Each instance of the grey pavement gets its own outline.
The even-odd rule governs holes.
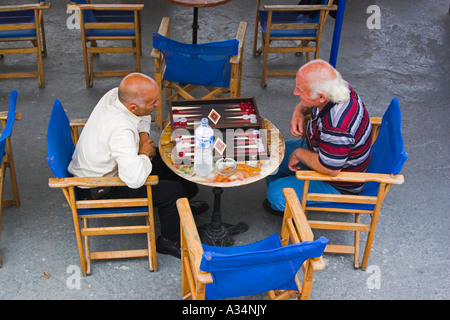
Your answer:
[[[393,186],[382,207],[367,271],[354,270],[351,255],[325,254],[327,268],[315,276],[311,300],[394,300],[403,299],[446,300],[450,298],[449,256],[449,137],[449,108],[444,106],[449,100],[449,47],[450,17],[448,0],[411,1],[403,0],[385,0],[369,1],[348,0],[336,67],[363,99],[371,116],[382,116],[393,97],[397,97],[401,104],[403,137],[409,157],[403,169],[405,184]],[[118,85],[120,78],[95,79],[93,88],[85,88],[81,41],[79,30],[67,28],[66,22],[72,13],[65,12],[68,1],[52,0],[52,9],[45,11],[45,23],[49,55],[44,60],[46,88],[39,88],[36,79],[0,80],[0,110],[6,110],[10,90],[19,90],[17,109],[22,113],[22,120],[15,123],[12,141],[22,206],[3,209],[0,251],[3,257],[3,266],[0,270],[0,300],[40,299],[97,300],[149,299],[176,300],[181,299],[181,274],[180,261],[170,256],[158,254],[158,273],[149,272],[146,259],[93,261],[91,275],[80,280],[78,288],[74,288],[73,273],[79,264],[71,214],[61,191],[48,188],[48,179],[52,174],[46,162],[46,130],[54,98],[61,101],[69,117],[85,119],[105,92]],[[299,98],[293,95],[294,78],[270,78],[267,88],[260,88],[262,58],[252,56],[255,0],[233,0],[223,6],[199,9],[199,43],[233,38],[239,22],[248,21],[241,96],[254,96],[261,114],[272,121],[287,139],[292,138],[289,128],[290,115]],[[264,180],[250,185],[226,189],[222,198],[223,219],[231,223],[246,221],[250,227],[248,231],[235,237],[236,245],[258,240],[280,229],[281,219],[265,212],[262,207],[266,189]],[[177,6],[163,0],[144,0],[145,8],[142,15],[143,43],[142,72],[153,77],[152,45],[151,36],[164,16],[172,17],[172,37],[189,43],[191,37],[192,9]],[[35,56],[24,58],[9,55],[0,60],[0,70],[34,67]],[[95,66],[133,65],[133,56],[100,55]],[[272,55],[270,64],[298,67],[304,63],[304,56],[286,55]],[[323,36],[320,57],[325,60],[329,59],[334,20],[329,18]],[[381,29],[369,29],[367,23],[371,14],[365,11],[372,4],[380,7]],[[202,186],[196,199],[209,201],[212,206],[213,195],[210,188]],[[120,240],[124,245],[144,243],[141,237],[125,237]],[[352,241],[351,234],[325,235],[347,243]],[[114,240],[105,237],[92,244],[107,247]],[[196,218],[198,226],[209,221],[209,213]],[[282,0],[275,3],[286,4],[298,2]],[[158,140],[158,133],[153,128],[152,137]],[[249,299],[267,299],[263,294]],[[17,2],[0,0],[0,5]],[[4,193],[11,194],[8,183]],[[160,225],[156,220],[157,234]]]

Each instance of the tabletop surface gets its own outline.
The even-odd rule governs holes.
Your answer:
[[[184,6],[195,7],[209,7],[221,5],[231,1],[232,0],[165,0],[171,3]]]
[[[267,145],[270,151],[270,159],[259,160],[251,164],[244,161],[238,161],[236,172],[230,176],[223,176],[219,174],[214,170],[208,177],[201,177],[193,173],[193,164],[175,164],[172,158],[172,150],[174,147],[172,136],[172,129],[170,123],[163,130],[159,143],[159,151],[164,162],[170,169],[180,176],[190,181],[203,185],[214,187],[234,187],[249,184],[261,180],[277,170],[285,154],[285,146],[283,137],[277,128],[269,121],[261,116],[262,126],[263,129],[267,130]]]

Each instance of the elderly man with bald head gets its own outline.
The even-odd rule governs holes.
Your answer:
[[[360,97],[352,88],[330,64],[318,58],[304,65],[297,72],[294,94],[300,97],[300,102],[294,110],[291,119],[291,132],[296,138],[306,134],[306,138],[300,138],[286,141],[286,153],[277,173],[266,178],[268,198],[263,203],[264,208],[273,214],[282,215],[285,204],[285,199],[282,192],[282,188],[293,188],[301,196],[304,182],[295,178],[295,170],[314,170],[326,175],[335,176],[341,171],[360,172],[366,171],[370,160],[371,136],[371,127],[369,115]],[[349,183],[310,181],[309,192],[318,193],[338,193],[356,194],[361,193],[364,184],[356,183]],[[311,119],[304,133],[306,115],[311,115]]]
[[[161,225],[161,236],[157,239],[156,246],[158,252],[180,257],[180,228],[176,202],[178,198],[186,197],[190,199],[198,193],[197,185],[179,177],[166,167],[149,135],[151,120],[150,114],[158,104],[159,87],[155,80],[141,73],[132,73],[122,79],[118,88],[112,89],[103,96],[93,110],[81,134],[68,169],[75,177],[92,177],[119,176],[128,187],[95,188],[91,189],[77,188],[77,193],[80,199],[98,199],[135,198],[148,197],[144,183],[149,175],[158,175],[159,179],[158,185],[152,187],[153,203],[157,207]],[[202,201],[191,201],[192,213],[200,213],[208,210],[208,205]]]

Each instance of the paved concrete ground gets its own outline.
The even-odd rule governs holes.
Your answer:
[[[316,274],[311,300],[440,299],[449,299],[449,165],[449,109],[445,106],[449,99],[449,39],[450,25],[449,4],[448,0],[410,1],[366,1],[348,0],[337,66],[343,76],[359,93],[372,116],[381,116],[394,96],[399,98],[402,111],[402,126],[406,149],[410,156],[402,172],[405,177],[404,185],[393,187],[383,206],[369,262],[371,273],[353,269],[352,256],[326,255],[327,270]],[[22,113],[22,120],[15,124],[12,141],[21,197],[21,207],[4,209],[0,250],[3,256],[3,266],[0,270],[0,299],[180,299],[181,272],[180,261],[170,256],[158,255],[159,270],[156,274],[148,271],[145,259],[94,262],[92,275],[81,279],[79,289],[69,289],[71,267],[79,265],[71,215],[61,192],[47,187],[48,178],[52,176],[46,161],[46,134],[48,121],[54,99],[60,99],[70,118],[87,117],[99,98],[111,88],[118,85],[120,78],[95,79],[93,88],[85,88],[80,35],[78,30],[67,28],[66,21],[71,15],[65,11],[67,1],[53,0],[51,9],[44,13],[49,54],[44,60],[46,87],[40,90],[35,79],[2,80],[0,88],[0,110],[6,110],[9,92],[15,88],[19,93],[17,109]],[[285,138],[290,138],[289,124],[291,113],[298,100],[293,94],[294,78],[270,78],[267,88],[260,88],[261,58],[252,56],[254,16],[254,0],[235,0],[221,7],[200,9],[199,42],[214,41],[233,37],[239,21],[247,21],[249,25],[246,36],[242,96],[254,96],[262,114],[279,127]],[[244,221],[251,226],[247,232],[236,237],[236,244],[252,242],[279,230],[281,220],[266,213],[261,204],[265,196],[265,185],[262,181],[253,185],[225,190],[222,203],[224,219],[233,223]],[[163,16],[173,17],[172,37],[190,42],[192,9],[179,7],[162,0],[145,1],[143,16],[143,51],[142,72],[153,76],[153,62],[150,58],[151,34],[156,31]],[[372,4],[379,6],[381,15],[381,29],[368,29],[366,8]],[[334,20],[329,18],[324,33],[320,57],[328,61]],[[305,58],[287,54],[271,57],[271,64],[283,64],[299,67]],[[132,57],[126,55],[119,61],[115,57],[104,55],[97,58],[97,65],[132,65]],[[20,58],[6,55],[0,62],[3,73]],[[198,198],[212,202],[211,190],[202,186]],[[141,237],[123,238],[124,244],[142,242]],[[34,57],[20,60],[25,67],[34,65]],[[369,279],[378,274],[379,287],[372,287]],[[198,218],[198,225],[208,221],[208,214]],[[340,240],[350,242],[351,236],[339,235]],[[111,239],[103,238],[100,245],[108,245]],[[17,2],[1,0],[1,4]],[[278,3],[297,3],[283,0]],[[157,139],[157,131],[151,133]]]

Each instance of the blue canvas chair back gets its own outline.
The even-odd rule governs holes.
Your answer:
[[[398,98],[393,98],[388,108],[383,116],[378,136],[375,142],[372,146],[371,153],[371,157],[367,172],[369,173],[394,174],[399,174],[408,156],[405,150],[401,130],[401,113]],[[370,210],[374,210],[374,205],[368,204],[342,203],[314,202],[314,206],[319,207],[325,207]],[[368,196],[376,196],[378,191],[379,182],[366,182],[361,195]]]
[[[100,22],[110,22],[133,23],[134,21],[134,13],[131,11],[109,10],[97,10],[99,11],[91,10],[83,10],[83,18],[85,23],[87,22],[91,23]],[[85,29],[86,36],[96,37],[115,36],[135,36],[135,29]],[[71,0],[72,3],[79,4],[87,4],[86,0]]]
[[[160,50],[163,53],[166,64],[166,68],[164,80],[182,83],[216,87],[225,87],[229,86],[231,71],[230,57],[238,54],[239,41],[235,39],[203,44],[188,44],[179,42],[169,38],[165,37],[158,33],[153,33],[153,47]]]
[[[8,113],[7,120],[0,137],[0,162],[1,160],[5,154],[6,139],[11,135],[14,122],[15,122],[15,117],[17,97],[18,94],[16,90],[12,90],[10,94]]]
[[[47,134],[47,144],[48,150],[47,161],[52,171],[56,178],[63,178],[72,176],[67,169],[72,157],[75,147],[71,135],[69,120],[64,110],[60,101],[56,99],[54,102],[49,122]]]
[[[314,241],[307,241],[282,247],[278,234],[274,234],[263,240],[247,245],[232,247],[214,247],[203,244],[204,252],[200,266],[201,271],[211,272],[214,282],[206,285],[205,299],[221,299],[263,293],[272,290],[298,290],[295,280],[295,276],[304,261],[309,258],[321,256],[328,242],[327,238],[321,237]]]
[[[0,24],[14,24],[35,23],[35,17],[34,10],[21,10],[23,11],[18,11],[0,12]],[[36,37],[36,29],[33,27],[32,29],[6,30],[0,31],[0,39],[5,38],[11,38]],[[44,3],[46,0],[37,0],[38,3]]]
[[[297,11],[278,11],[272,13],[272,24],[303,23],[318,23],[320,18],[320,14],[316,13],[311,19],[309,12],[305,12],[301,13]],[[312,36],[312,37],[316,35],[316,29],[303,29],[293,30],[287,29],[285,30],[271,30],[271,36],[275,37],[301,37]],[[259,14],[261,27],[264,34],[266,34],[267,26],[268,12],[264,10],[258,10]],[[328,2],[328,0],[322,0],[320,4],[325,6]]]
[[[71,136],[70,123],[66,114],[60,101],[56,99],[54,102],[47,133],[47,146],[48,148],[47,161],[55,177],[58,178],[72,177],[68,170],[68,167],[72,159],[72,157],[75,147]],[[110,214],[121,213],[140,212],[147,211],[148,207],[131,207],[127,208],[109,208],[87,209],[78,209],[78,213],[86,215],[99,214]]]
[[[406,153],[402,136],[401,127],[401,113],[398,98],[393,98],[388,108],[383,116],[378,136],[371,149],[371,158],[367,172],[372,173],[392,174],[394,175],[399,174],[403,166],[409,155]],[[367,182],[362,193],[364,195],[376,196],[379,184],[374,182]]]

